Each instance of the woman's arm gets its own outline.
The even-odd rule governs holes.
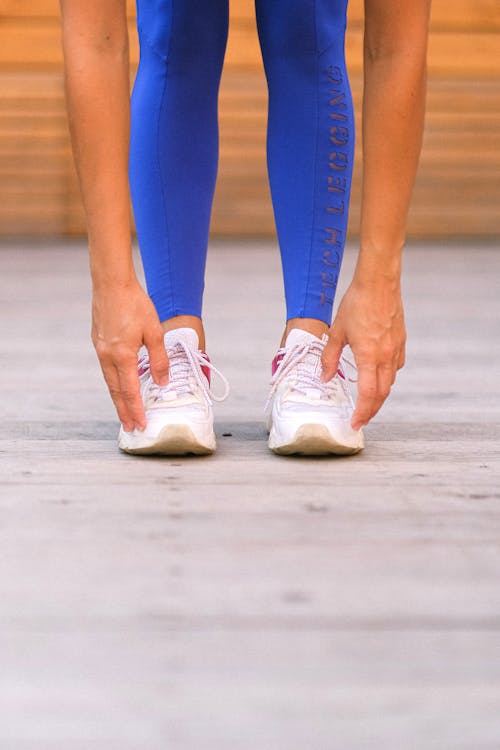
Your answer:
[[[168,365],[160,323],[151,301],[138,282],[132,261],[128,167],[129,133],[129,70],[128,37],[125,0],[61,0],[67,105],[75,161],[80,183],[87,222],[93,294],[93,314],[92,337],[111,395],[125,429],[141,428],[145,426],[144,410],[140,396],[137,369],[137,351],[143,343],[148,347],[154,379],[163,384],[167,381]]]
[[[424,122],[426,87],[426,62],[430,0],[365,0],[363,131],[363,172],[360,249],[353,280],[340,305],[323,358],[325,381],[335,374],[343,346],[348,343],[353,351],[358,368],[358,401],[352,422],[356,430],[372,418],[388,396],[398,369],[404,365],[406,336],[400,286],[401,262],[409,205],[420,153]]]

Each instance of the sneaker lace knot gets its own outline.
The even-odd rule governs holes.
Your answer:
[[[298,344],[288,349],[282,348],[278,350],[277,356],[282,358],[277,370],[271,379],[270,386],[270,392],[265,407],[266,412],[269,408],[273,398],[280,384],[293,375],[293,390],[308,395],[312,390],[321,398],[328,398],[339,392],[350,399],[346,381],[355,382],[357,379],[347,378],[344,367],[348,366],[356,371],[355,365],[342,354],[337,373],[331,380],[324,382],[320,380],[321,370],[321,358],[328,338],[324,335],[321,340],[313,340]]]
[[[149,394],[155,401],[162,400],[170,400],[178,396],[192,395],[198,386],[207,404],[210,405],[214,402],[223,402],[229,394],[229,383],[225,377],[200,350],[194,350],[182,341],[178,341],[168,352],[169,362],[169,383],[165,386],[160,386],[151,380],[149,387]],[[141,383],[151,378],[149,356],[148,352],[146,351],[139,356],[138,368]],[[216,395],[211,389],[207,379],[201,368],[207,368],[218,376],[223,384],[224,388],[222,395]]]

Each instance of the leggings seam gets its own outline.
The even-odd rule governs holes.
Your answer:
[[[172,309],[176,307],[175,303],[173,278],[172,267],[172,254],[170,246],[170,240],[166,198],[165,193],[165,181],[163,178],[163,172],[161,164],[160,151],[160,129],[161,117],[164,105],[168,81],[169,63],[171,48],[173,17],[173,0],[170,7],[170,29],[168,41],[167,54],[163,57],[150,45],[163,61],[165,65],[165,80],[162,93],[159,110],[156,136],[159,172],[161,176],[160,183],[161,187],[163,211],[165,225],[166,245],[166,249],[168,261],[171,305]]]
[[[142,26],[138,26],[138,34],[139,38],[145,42],[153,53],[165,64],[167,60],[167,55],[162,54],[157,48],[154,42],[150,38],[148,34],[144,30]]]
[[[317,192],[317,178],[318,160],[319,138],[319,57],[317,52],[318,46],[317,21],[316,0],[314,0],[314,23],[315,45],[315,78],[314,82],[315,90],[315,103],[316,107],[315,120],[315,134],[313,184],[312,211],[311,234],[310,238],[308,264],[305,290],[301,312],[301,316],[304,317],[309,293],[312,259],[314,243],[315,211]]]
[[[332,39],[321,51],[318,46],[318,53],[319,57],[323,56],[327,52],[333,47],[337,47],[339,43],[338,39]],[[340,36],[341,43],[341,47],[343,54],[343,59],[345,62],[345,38],[347,30],[347,24],[345,20],[341,32],[341,38]]]

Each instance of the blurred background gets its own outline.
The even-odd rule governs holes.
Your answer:
[[[499,233],[500,169],[500,0],[434,0],[429,51],[428,111],[423,153],[408,226],[409,237],[491,236]],[[0,0],[0,234],[6,236],[83,235],[84,219],[72,160],[65,112],[58,0]],[[257,35],[252,0],[231,0],[231,26],[220,97],[221,160],[212,221],[213,235],[273,235],[274,227],[265,163],[265,138],[267,94]],[[363,0],[351,0],[347,52],[357,116],[358,138],[351,213],[351,238],[356,234],[359,218],[360,187]],[[131,82],[139,59],[133,3],[128,2],[131,49]]]

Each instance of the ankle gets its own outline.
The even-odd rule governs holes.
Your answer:
[[[328,324],[318,319],[310,318],[292,318],[287,321],[284,333],[282,337],[280,346],[284,346],[287,336],[292,329],[298,329],[306,331],[320,338],[323,334],[327,334],[329,330]]]
[[[191,328],[195,330],[198,336],[199,342],[199,348],[204,351],[206,346],[204,329],[202,320],[199,316],[185,315],[178,315],[161,322],[164,333],[165,332],[185,327]]]

